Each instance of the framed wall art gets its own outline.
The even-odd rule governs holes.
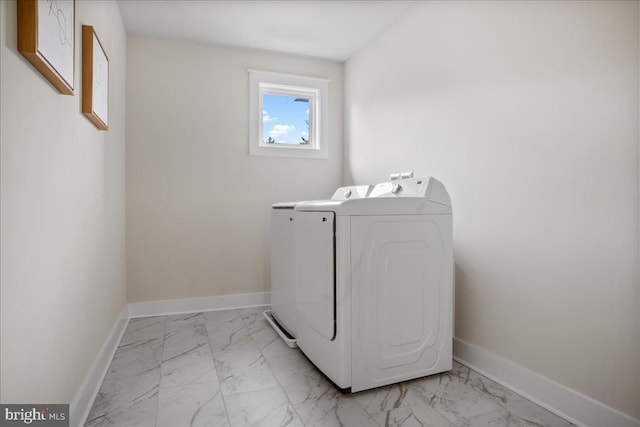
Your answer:
[[[93,124],[100,130],[108,130],[108,115],[109,67],[108,58],[96,34],[93,26],[83,25],[82,28],[82,111]]]
[[[75,0],[17,0],[18,35],[17,45],[19,51],[61,94],[74,95],[75,21]]]

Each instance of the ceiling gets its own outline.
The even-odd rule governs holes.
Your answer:
[[[152,0],[120,0],[119,4],[126,30],[131,33],[181,40],[267,50],[342,61],[346,60],[379,34],[393,21],[406,11],[415,2],[411,1],[298,1],[294,0],[282,1]]]

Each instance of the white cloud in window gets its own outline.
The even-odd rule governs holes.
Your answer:
[[[278,138],[285,135],[294,130],[295,130],[295,126],[291,125],[287,125],[275,124],[269,134],[269,136],[273,138]]]
[[[263,110],[263,123],[271,122],[277,120],[277,117],[273,117],[269,116],[269,115],[266,110]]]
[[[301,136],[305,138],[305,140],[308,136],[308,132],[306,131],[302,131],[301,134]]]

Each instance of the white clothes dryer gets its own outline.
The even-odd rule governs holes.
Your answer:
[[[452,369],[453,297],[452,209],[449,196],[443,184],[433,178],[415,178],[377,184],[366,198],[298,203],[295,208],[297,331],[297,344],[306,356],[330,379],[339,387],[355,392],[446,371]]]
[[[271,218],[271,257],[270,261],[271,303],[271,310],[264,311],[264,316],[289,347],[296,348],[297,326],[296,291],[296,256],[295,221],[294,208],[300,202],[282,202],[272,205]],[[349,200],[367,197],[373,186],[365,185],[337,188],[330,200]]]

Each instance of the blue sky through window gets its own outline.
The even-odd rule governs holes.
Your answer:
[[[299,144],[303,143],[303,139],[308,141],[309,137],[309,128],[308,124],[309,118],[309,102],[296,101],[299,97],[294,96],[267,94],[263,94],[263,138],[264,142],[274,142],[284,144]]]

